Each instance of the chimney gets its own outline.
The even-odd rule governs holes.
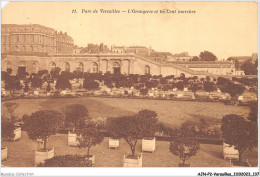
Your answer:
[[[104,49],[104,44],[102,42],[100,45],[100,52],[103,53]]]

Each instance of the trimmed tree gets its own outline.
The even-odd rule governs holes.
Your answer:
[[[239,162],[241,162],[241,158],[244,151],[248,149],[251,150],[257,145],[258,135],[257,125],[251,121],[247,121],[242,117],[238,115],[234,114],[229,114],[225,116],[224,116],[222,120],[222,124],[221,129],[223,136],[225,144],[226,143],[232,146],[234,146],[235,149],[239,151]]]
[[[199,89],[199,84],[198,83],[194,83],[193,85],[192,83],[191,89],[194,95],[195,97],[196,95],[196,93]]]
[[[258,103],[259,102],[255,101],[251,103],[250,104],[250,112],[248,118],[250,120],[254,122],[257,122],[258,120]]]
[[[5,89],[11,91],[9,92],[14,92],[16,90],[21,90],[22,88],[22,86],[21,86],[19,78],[16,76],[9,76],[8,79],[5,80]]]
[[[58,78],[60,74],[61,69],[58,67],[53,68],[50,72],[50,76],[51,74],[52,79],[58,79]]]
[[[78,135],[77,139],[79,142],[78,148],[87,148],[87,157],[88,159],[92,156],[89,154],[91,146],[96,146],[96,145],[101,143],[103,141],[104,137],[103,133],[100,130],[102,126],[99,125],[99,122],[89,121],[83,127],[77,130],[77,135]]]
[[[9,140],[14,138],[15,134],[14,133],[15,127],[14,123],[7,118],[2,116],[1,121],[1,143],[3,146],[3,142],[6,140]]]
[[[156,131],[157,115],[154,111],[147,110],[143,110],[138,112],[138,114],[131,116],[127,116],[112,118],[108,118],[106,124],[108,132],[114,137],[120,139],[118,138],[123,138],[127,143],[130,147],[132,153],[131,156],[135,158],[135,147],[138,141],[139,140],[144,138],[145,137],[150,136],[154,136],[154,135]]]
[[[245,87],[243,85],[239,84],[237,84],[229,83],[228,85],[227,83],[226,92],[229,93],[232,98],[238,100],[238,97],[243,94],[244,90],[245,92]]]
[[[51,91],[51,87],[49,82],[46,88],[46,91],[49,92]]]
[[[99,87],[99,83],[96,81],[92,79],[85,79],[83,83],[83,87],[88,90],[97,90]]]
[[[73,104],[66,106],[66,107],[64,111],[65,119],[65,123],[66,127],[71,127],[69,126],[73,125],[73,132],[82,125],[84,126],[85,120],[89,117],[87,108],[84,105],[80,104]]]
[[[188,138],[189,137],[183,137],[181,138],[177,138],[173,140],[170,144],[169,148],[171,153],[174,155],[179,157],[182,162],[183,167],[184,165],[186,160],[190,159],[191,157],[196,155],[200,148],[200,146],[198,142],[196,140]]]
[[[26,94],[30,89],[28,85],[28,82],[26,82],[24,88],[23,89]]]
[[[46,151],[47,144],[47,140],[51,135],[55,135],[63,126],[63,124],[64,120],[62,115],[60,112],[51,110],[39,110],[41,111],[37,111],[31,114],[29,118],[25,119],[25,122],[24,126],[30,139],[36,140],[39,139],[43,140],[43,150]]]
[[[31,81],[31,87],[34,88],[41,88],[43,84],[42,79],[38,77],[37,78],[36,76],[32,78]]]
[[[60,76],[59,77],[56,83],[55,88],[59,90],[71,89],[71,84],[68,78],[62,75]]]
[[[210,94],[213,90],[214,91],[213,83],[209,81],[205,81],[207,82],[204,82],[204,90]]]

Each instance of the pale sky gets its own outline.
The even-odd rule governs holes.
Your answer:
[[[230,56],[248,56],[258,51],[258,31],[257,2],[9,2],[2,10],[2,24],[39,24],[53,28],[58,31],[66,32],[74,39],[74,43],[79,46],[87,46],[88,43],[98,44],[103,43],[110,47],[112,44],[130,46],[134,45],[150,47],[157,51],[166,51],[174,53],[187,52],[191,55],[199,55],[200,52],[205,50],[213,52],[219,59],[226,58]],[[128,9],[145,10],[159,10],[163,9],[176,10],[192,10],[197,13],[185,14],[172,13],[170,14],[150,14],[118,13],[104,14],[100,13],[100,9],[115,9],[123,11],[128,11]],[[97,9],[99,13],[81,13],[82,9],[87,9],[92,10]],[[73,8],[77,10],[77,14],[72,13]]]

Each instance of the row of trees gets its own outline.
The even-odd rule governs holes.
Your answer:
[[[212,92],[218,88],[224,93],[229,93],[232,97],[236,98],[244,92],[245,87],[242,85],[255,86],[258,81],[254,79],[242,78],[244,79],[233,78],[233,81],[222,77],[213,80],[209,77],[199,79],[196,76],[192,77],[186,78],[184,74],[177,78],[173,76],[162,77],[161,75],[157,76],[145,75],[114,75],[107,73],[103,75],[100,73],[85,73],[82,87],[89,90],[95,90],[99,89],[99,82],[104,82],[104,84],[110,88],[117,87],[117,88],[122,87],[134,87],[141,90],[141,94],[145,95],[148,93],[148,89],[154,88],[156,87],[164,91],[168,91],[169,89],[176,88],[179,90],[183,90],[185,86],[194,92],[195,97],[198,90],[204,90],[209,93]],[[46,90],[48,92],[51,90],[50,83],[54,81],[52,79],[57,77],[55,88],[59,90],[70,89],[72,88],[70,81],[71,77],[71,73],[67,72],[63,72],[59,75],[57,75],[56,70],[52,70],[51,74],[53,78],[48,78],[48,84]],[[18,90],[22,89],[18,76],[11,76],[6,72],[2,72],[2,78],[5,83],[5,89],[11,91]],[[39,71],[37,75],[32,75],[26,80],[24,80],[25,85],[23,89],[24,89],[25,93],[29,91],[28,83],[30,82],[32,88],[41,88],[43,84],[43,80],[41,76],[48,73]],[[242,84],[235,84],[234,82],[239,82]]]

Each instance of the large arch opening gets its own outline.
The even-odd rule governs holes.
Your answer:
[[[120,64],[118,62],[114,62],[113,65],[113,72],[116,76],[116,74],[121,74],[120,68]]]
[[[38,73],[39,69],[39,64],[36,60],[33,64],[33,67],[32,72],[34,73]]]
[[[147,64],[145,67],[145,73],[146,75],[150,74],[150,68]]]
[[[84,72],[84,67],[83,63],[80,62],[77,64],[76,71],[83,72]]]
[[[94,73],[98,73],[98,64],[94,62],[92,65],[92,72]]]
[[[50,69],[52,70],[56,68],[56,63],[55,62],[51,62],[50,65]]]
[[[26,73],[26,62],[25,61],[22,61],[18,62],[18,68],[17,73],[23,74],[21,73]]]
[[[12,72],[11,61],[6,61],[5,64],[5,68],[7,73],[11,74]]]
[[[67,62],[65,62],[64,65],[64,71],[69,72],[70,72],[70,64]]]

